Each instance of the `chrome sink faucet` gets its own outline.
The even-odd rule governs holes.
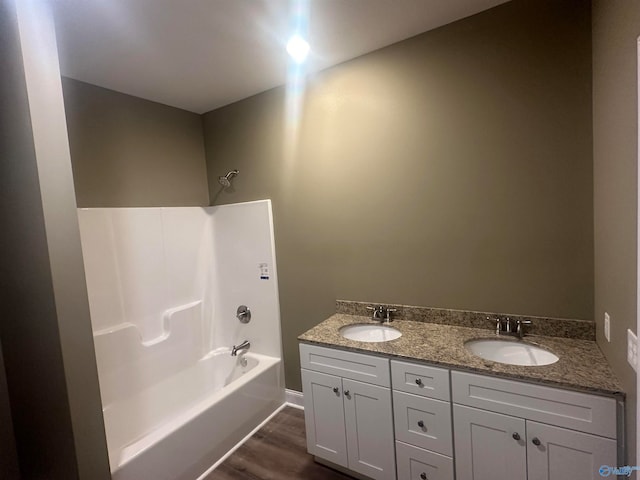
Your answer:
[[[509,317],[503,318],[497,317],[495,318],[496,326],[496,335],[505,335],[516,336],[521,339],[525,336],[525,327],[532,324],[531,320],[524,320],[516,319],[515,322]]]
[[[369,310],[372,310],[372,319],[374,320],[378,320],[383,321],[385,318],[386,314],[386,310],[384,306],[383,305],[380,305],[376,306],[369,306],[365,307]]]
[[[372,319],[380,321],[382,323],[387,323],[392,321],[392,314],[397,311],[397,309],[383,306],[382,304],[377,306],[367,306],[366,308],[372,311]]]
[[[507,322],[511,321],[507,318],[505,322],[500,317],[496,317],[495,320],[496,328],[495,332],[497,336],[501,334],[507,330]],[[491,319],[487,316],[487,320]]]
[[[241,350],[248,350],[250,347],[250,342],[246,339],[245,341],[238,345],[237,346],[235,345],[232,347],[231,356],[237,356],[238,352]]]

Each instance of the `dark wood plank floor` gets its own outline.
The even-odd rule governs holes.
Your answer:
[[[307,453],[303,410],[286,407],[246,442],[208,476],[206,480],[350,480],[354,479],[314,462],[312,456]]]

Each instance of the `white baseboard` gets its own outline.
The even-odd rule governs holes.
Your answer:
[[[304,409],[303,393],[295,390],[285,389],[285,400],[287,405],[295,408]]]

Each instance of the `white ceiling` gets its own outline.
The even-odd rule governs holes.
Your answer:
[[[288,58],[284,46],[292,31],[288,0],[51,0],[56,20],[62,74],[75,79],[198,113],[203,113],[285,83]],[[312,51],[306,67],[311,73],[501,4],[508,0],[309,0],[309,41]]]

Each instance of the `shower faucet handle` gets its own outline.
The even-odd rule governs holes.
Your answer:
[[[236,316],[236,317],[240,322],[244,324],[248,323],[251,319],[251,313],[250,309],[246,306],[245,305],[241,305],[237,307]]]

